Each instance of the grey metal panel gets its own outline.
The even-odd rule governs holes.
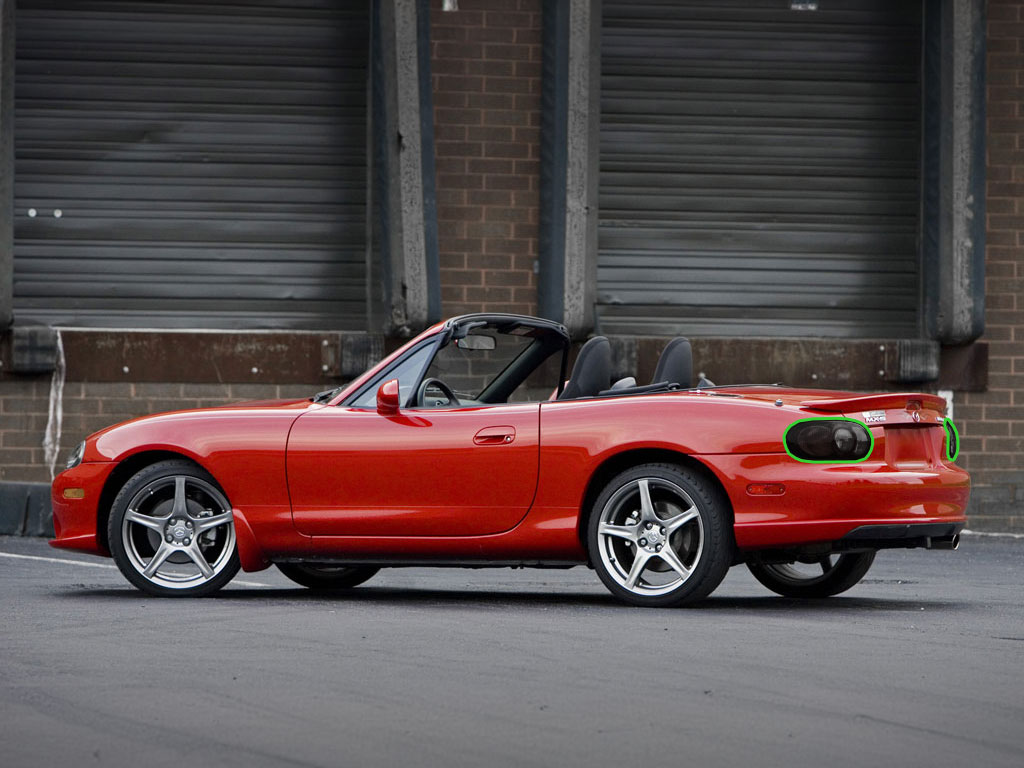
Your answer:
[[[231,2],[115,0],[20,0],[17,10],[14,308],[17,319],[78,326],[147,327],[365,329],[366,80],[369,2],[293,1]]]
[[[828,0],[813,12],[791,11],[787,0],[604,0],[602,30],[601,164],[598,275],[598,309],[602,333],[855,336],[918,336],[919,276],[921,3],[873,0]]]

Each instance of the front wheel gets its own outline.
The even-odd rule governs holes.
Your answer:
[[[701,474],[687,468],[666,464],[644,464],[622,472],[611,480],[598,497],[588,523],[588,545],[591,561],[604,584],[617,598],[634,605],[664,607],[693,603],[709,595],[723,579],[731,563],[732,535],[728,502],[717,486]]]
[[[319,565],[303,563],[279,563],[275,566],[288,578],[301,585],[316,591],[341,591],[353,588],[365,582],[378,572],[380,568],[365,566],[354,567]]]
[[[156,596],[203,596],[217,591],[234,577],[240,567],[231,505],[211,475],[193,463],[181,460],[170,460],[157,463],[143,469],[130,478],[117,495],[112,506],[108,527],[109,547],[116,564],[128,581],[141,590]]]
[[[824,598],[844,592],[860,582],[872,565],[876,552],[867,552],[826,555],[811,562],[767,563],[755,558],[747,562],[748,569],[759,582],[779,595],[798,598]]]

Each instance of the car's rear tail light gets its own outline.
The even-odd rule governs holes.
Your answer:
[[[795,422],[787,428],[784,439],[785,448],[792,458],[805,462],[824,463],[861,462],[870,455],[874,441],[869,429],[860,421],[847,418],[810,418]]]
[[[959,435],[954,423],[951,419],[945,418],[943,424],[946,434],[945,447],[947,460],[952,462],[956,460],[958,456],[960,447]]]

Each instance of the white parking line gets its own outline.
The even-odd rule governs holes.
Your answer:
[[[110,569],[116,569],[115,565],[100,563],[96,563],[40,556],[25,555],[10,553],[0,553],[0,557],[29,560],[69,564],[87,567],[92,567]]]
[[[48,562],[99,568],[117,570],[116,566],[112,564],[87,562],[79,560],[74,560],[68,559],[0,552],[0,557]],[[230,583],[242,586],[255,587],[269,587],[273,585],[245,580],[234,579]]]

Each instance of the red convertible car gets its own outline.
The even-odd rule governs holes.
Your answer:
[[[667,344],[651,383],[611,382],[611,345],[601,336],[583,345],[567,378],[569,335],[560,324],[526,316],[481,314],[458,317],[432,327],[346,386],[299,401],[250,403],[142,417],[95,433],[77,448],[53,485],[55,545],[112,557],[128,581],[148,593],[164,596],[205,596],[226,584],[238,572],[276,566],[292,580],[313,589],[345,590],[365,581],[384,566],[592,567],[614,596],[636,605],[665,606],[696,602],[713,592],[731,565],[744,563],[767,588],[787,596],[822,597],[848,590],[865,575],[878,549],[900,547],[955,548],[965,521],[969,476],[955,465],[957,436],[942,399],[930,394],[859,394],[768,386],[692,386],[690,343],[680,337]]]

